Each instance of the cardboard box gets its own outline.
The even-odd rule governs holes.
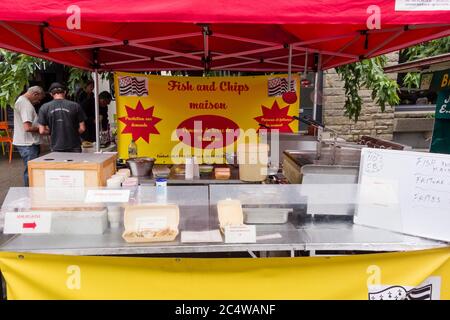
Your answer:
[[[91,153],[68,153],[54,152],[28,162],[28,166],[30,187],[49,187],[62,188],[101,187],[106,186],[106,180],[112,176],[116,171],[116,159],[117,155],[114,153],[103,154]]]

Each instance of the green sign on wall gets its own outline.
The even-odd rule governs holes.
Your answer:
[[[434,153],[439,153],[450,154],[450,89],[446,90],[439,91],[436,103],[435,122],[432,141],[430,151]]]
[[[450,89],[450,69],[449,69],[441,71],[437,71],[433,73],[426,73],[422,74],[421,79],[421,89],[424,90],[430,90],[439,92],[439,91],[443,90]]]
[[[438,93],[438,95],[436,103],[436,109],[435,118],[438,119],[450,119],[450,90],[443,90]]]

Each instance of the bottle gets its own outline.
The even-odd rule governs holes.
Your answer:
[[[193,164],[193,177],[196,178],[200,178],[200,176],[199,165],[196,157],[194,157],[192,158]]]
[[[129,159],[136,158],[138,154],[137,147],[136,143],[135,142],[133,138],[131,141],[131,142],[128,147],[128,155]]]
[[[186,158],[185,161],[185,180],[192,180],[194,177],[194,169],[193,158]]]

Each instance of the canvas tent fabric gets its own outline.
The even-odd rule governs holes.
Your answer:
[[[292,71],[327,69],[386,53],[429,40],[450,35],[450,11],[440,10],[398,10],[397,6],[406,0],[356,1],[307,0],[302,1],[270,0],[249,1],[235,0],[138,0],[132,1],[110,0],[85,1],[45,0],[33,2],[22,0],[5,0],[0,3],[0,47],[86,69],[136,71],[179,70],[228,70],[274,72],[287,70],[289,46],[292,50]],[[377,30],[373,19],[378,13],[381,28]]]

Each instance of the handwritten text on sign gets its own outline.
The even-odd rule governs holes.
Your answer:
[[[415,165],[414,179],[414,185],[415,189],[413,197],[413,202],[417,205],[428,207],[443,207],[450,208],[450,160],[438,159],[424,156],[422,157],[417,157]]]

